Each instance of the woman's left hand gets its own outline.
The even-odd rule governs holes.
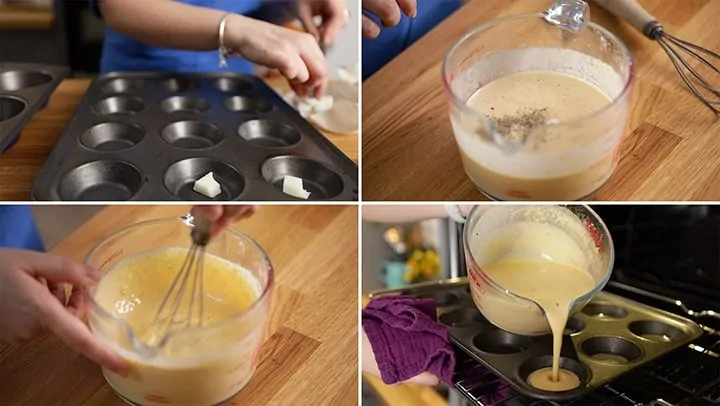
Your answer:
[[[314,36],[319,43],[324,46],[332,44],[336,39],[339,33],[349,22],[349,13],[346,0],[297,0],[296,7],[297,16],[307,32]],[[318,28],[315,24],[313,19],[316,15],[322,17],[322,25]]]
[[[198,205],[193,207],[193,211],[198,210],[202,212],[207,218],[209,220],[213,222],[211,233],[212,236],[216,236],[223,231],[233,223],[242,219],[248,218],[255,214],[258,209],[258,206],[250,205]]]

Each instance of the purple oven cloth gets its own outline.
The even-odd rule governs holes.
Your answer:
[[[437,322],[436,305],[432,299],[420,299],[394,296],[377,298],[371,301],[362,312],[362,326],[372,347],[383,382],[389,384],[405,381],[425,371],[432,373],[445,383],[451,386],[455,363],[455,358],[449,338],[449,333],[445,326]]]

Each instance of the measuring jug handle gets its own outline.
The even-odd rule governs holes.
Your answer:
[[[657,19],[646,10],[635,0],[593,0],[600,6],[616,16],[628,22],[629,23],[640,32],[647,36],[651,36],[649,31],[657,25]]]

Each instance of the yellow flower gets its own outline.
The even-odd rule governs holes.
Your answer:
[[[418,272],[416,266],[407,266],[405,275],[404,276],[404,280],[408,283],[412,283],[417,277]]]
[[[421,261],[423,258],[423,252],[419,250],[415,250],[412,255],[412,260],[417,261]]]

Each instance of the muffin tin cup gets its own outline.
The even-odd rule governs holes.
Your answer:
[[[533,371],[552,366],[553,337],[549,335],[535,336],[523,336],[504,331],[490,323],[477,309],[469,292],[466,277],[437,283],[426,283],[395,290],[378,292],[370,296],[398,295],[434,299],[438,306],[438,321],[448,327],[451,339],[455,345],[496,374],[506,380],[520,393],[534,398],[552,401],[564,401],[580,397],[625,373],[689,343],[702,335],[702,329],[691,320],[602,291],[580,311],[569,318],[563,337],[560,366],[573,372],[579,377],[581,384],[577,389],[563,392],[552,392],[540,390],[529,385],[526,380]]]
[[[19,139],[22,129],[36,113],[47,105],[50,96],[60,83],[69,73],[69,69],[63,67],[34,64],[6,63],[0,61],[0,154],[12,146]]]
[[[32,196],[35,201],[92,200],[103,188],[82,192],[77,180],[79,167],[94,180],[107,175],[88,174],[88,164],[100,162],[123,162],[136,169],[142,182],[129,181],[131,193],[112,192],[111,197],[134,201],[242,201],[303,201],[282,192],[283,176],[290,175],[300,177],[311,194],[309,200],[334,201],[356,201],[358,197],[358,167],[259,78],[236,74],[199,74],[113,73],[98,78],[92,83],[76,113],[34,182]],[[212,170],[223,192],[213,200],[191,190],[194,182]],[[94,168],[102,168],[104,164],[95,164]]]

